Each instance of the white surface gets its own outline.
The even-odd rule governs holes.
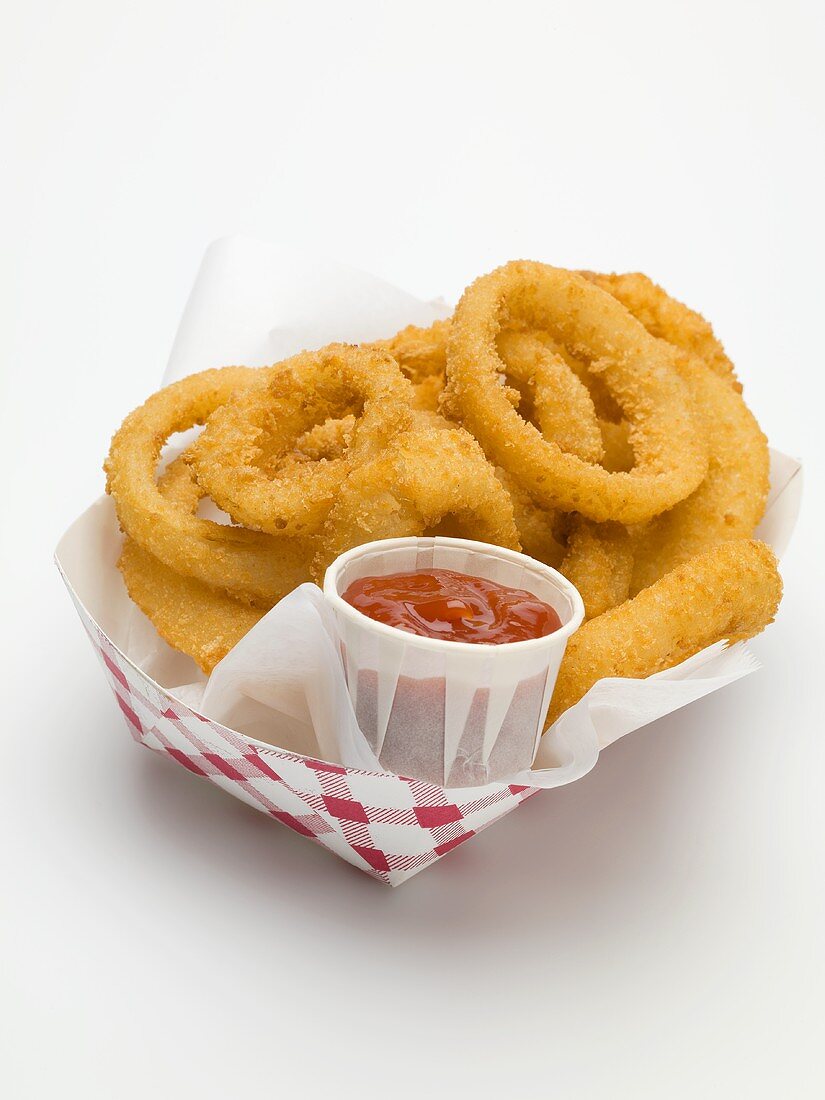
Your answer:
[[[545,1092],[568,1098],[822,1095],[823,760],[821,666],[823,620],[821,379],[823,102],[820,7],[797,0],[773,9],[744,3],[483,5],[179,5],[18,5],[0,17],[3,248],[0,269],[4,481],[2,666],[4,674],[2,985],[0,1088],[16,1097],[232,1096],[244,1089],[304,1095],[396,1095]],[[744,378],[748,397],[775,445],[804,458],[808,489],[797,534],[784,560],[787,595],[776,626],[754,644],[764,670],[612,747],[583,781],[537,798],[397,892],[386,890],[196,779],[132,746],[50,559],[59,532],[98,493],[108,436],[161,370],[205,242],[235,229],[323,249],[423,295],[454,296],[471,276],[517,254],[570,265],[645,270],[713,318]],[[713,745],[721,766],[711,781],[698,761]],[[118,782],[101,790],[95,777],[112,770]]]

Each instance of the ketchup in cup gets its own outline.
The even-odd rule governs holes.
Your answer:
[[[481,644],[501,644],[541,637],[560,629],[561,621],[555,609],[526,590],[515,589],[496,582],[446,569],[433,569],[380,576],[368,576],[352,582],[343,594],[343,600],[373,620],[425,637]]]
[[[482,786],[531,768],[568,638],[584,619],[583,603],[574,586],[552,568],[514,551],[474,541],[426,535],[374,542],[347,551],[332,563],[324,577],[324,595],[334,613],[343,668],[357,723],[383,770],[448,787]]]

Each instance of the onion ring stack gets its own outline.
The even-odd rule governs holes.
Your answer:
[[[782,587],[771,551],[751,538],[765,508],[768,485],[768,443],[744,400],[733,366],[706,320],[642,275],[602,275],[516,260],[478,279],[464,292],[452,319],[359,346],[333,344],[265,368],[227,367],[191,376],[153,395],[116,432],[104,468],[125,541],[120,566],[129,594],[169,644],[190,655],[206,674],[286,593],[312,578],[320,583],[327,565],[342,552],[365,541],[428,533],[458,535],[520,550],[561,570],[581,591],[588,620],[568,645],[550,712],[555,719],[604,675],[642,677],[668,667],[717,640],[752,636],[774,617]],[[170,436],[202,424],[200,436],[158,476]],[[201,515],[209,502],[228,515],[226,524]]]

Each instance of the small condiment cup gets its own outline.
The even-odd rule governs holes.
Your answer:
[[[329,567],[324,578],[323,593],[334,611],[346,677],[358,724],[385,770],[450,787],[483,785],[532,766],[567,641],[584,619],[584,607],[578,591],[559,572],[523,554],[484,543],[455,538],[421,536],[370,542],[343,553]],[[363,577],[445,568],[529,592],[556,609],[562,624],[558,630],[544,637],[494,645],[424,637],[375,621],[348,604],[342,596],[351,583]]]

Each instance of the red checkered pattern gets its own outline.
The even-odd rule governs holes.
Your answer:
[[[255,743],[183,706],[140,672],[110,641],[78,606],[83,622],[100,657],[130,733],[138,743],[167,756],[191,772],[206,779],[383,882],[395,887],[515,808],[538,789],[499,783],[461,790],[459,801],[439,786],[390,774],[354,770]]]

